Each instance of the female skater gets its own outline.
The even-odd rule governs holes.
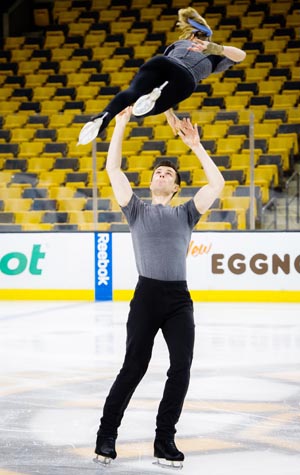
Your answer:
[[[178,119],[171,109],[177,104],[191,96],[200,81],[213,73],[221,72],[244,60],[246,53],[237,47],[221,45],[211,42],[212,31],[205,20],[198,13],[194,8],[179,9],[177,26],[182,32],[178,40],[166,48],[163,55],[158,55],[145,62],[140,68],[127,89],[119,92],[109,103],[106,108],[83,127],[79,137],[79,144],[85,144],[91,141],[107,127],[110,122],[116,115],[127,107],[133,104],[133,115],[138,116],[156,115],[164,112],[175,134],[179,126]]]

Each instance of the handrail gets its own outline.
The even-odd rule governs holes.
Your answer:
[[[294,201],[295,197],[297,201],[297,223],[299,223],[300,221],[300,173],[296,171],[295,171],[287,181],[286,180],[285,186],[286,198],[285,198],[286,220],[286,230],[290,229],[289,228],[289,205]],[[291,184],[296,178],[296,193],[294,194],[289,198],[289,188]]]
[[[261,214],[262,225],[263,225],[264,221],[264,217],[265,211],[272,207],[274,207],[274,217],[273,222],[271,222],[269,227],[264,229],[269,229],[273,224],[275,231],[277,228],[277,201],[275,197],[272,197],[265,206],[263,206]],[[264,226],[261,227],[265,228],[264,227]]]

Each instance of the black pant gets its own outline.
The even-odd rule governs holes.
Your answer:
[[[194,338],[194,327],[193,304],[185,281],[166,282],[147,278],[139,277],[133,298],[130,304],[130,310],[127,323],[127,331],[126,352],[123,366],[114,383],[105,402],[98,435],[103,436],[117,437],[117,430],[121,422],[125,410],[137,386],[146,372],[151,356],[155,336],[160,328],[169,349],[170,364],[162,400],[159,406],[156,422],[156,436],[160,438],[172,438],[176,432],[175,426],[180,416],[185,396],[189,385],[190,371],[193,356]]]
[[[132,105],[140,96],[150,93],[154,88],[162,85],[165,81],[169,81],[163,90],[162,94],[157,100],[155,106],[147,115],[156,115],[164,112],[190,96],[194,91],[196,87],[192,74],[183,67],[168,58],[164,56],[156,56],[149,60],[143,64],[127,89],[118,93],[112,100],[104,110],[109,112],[111,116],[110,120],[116,115],[128,106]]]

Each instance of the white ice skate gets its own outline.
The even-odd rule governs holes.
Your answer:
[[[92,460],[96,463],[106,467],[110,465],[112,461],[112,458],[99,455],[98,455]]]
[[[170,469],[181,470],[183,467],[183,463],[180,461],[169,461],[165,459],[159,459],[158,457],[157,461],[153,462],[153,464],[158,466],[162,468]]]
[[[152,110],[154,108],[156,101],[160,96],[163,89],[168,83],[168,81],[165,81],[160,87],[156,88],[153,89],[152,92],[146,95],[141,96],[135,103],[132,110],[134,116],[141,116],[146,114]]]
[[[184,454],[178,450],[175,444],[174,440],[170,439],[164,440],[155,439],[154,444],[154,457],[156,458],[156,462],[153,462],[153,464],[163,468],[169,468],[179,470],[183,468]]]
[[[98,118],[88,122],[84,125],[80,132],[77,145],[85,145],[93,141],[97,136],[104,119],[107,115],[109,113],[105,112],[102,116]]]

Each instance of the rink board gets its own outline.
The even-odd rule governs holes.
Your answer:
[[[137,278],[130,233],[17,233],[13,234],[3,233],[0,237],[0,300],[129,300],[132,296]],[[296,302],[300,302],[300,269],[299,232],[194,232],[192,236],[187,255],[187,280],[194,301],[219,301]]]

